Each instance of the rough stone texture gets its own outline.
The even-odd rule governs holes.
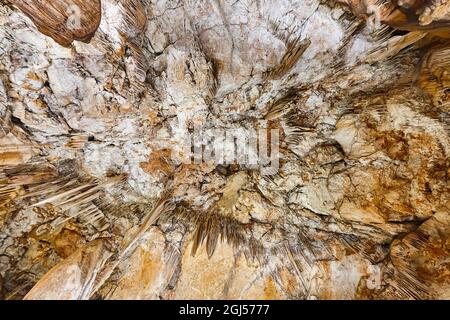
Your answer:
[[[449,6],[447,1],[379,1],[381,24],[376,30],[367,8],[377,1],[211,0],[206,1],[136,0],[63,0],[49,4],[37,1],[4,1],[0,6],[0,298],[9,299],[398,299],[450,299],[450,209],[449,170],[450,53]],[[261,119],[280,131],[280,171],[267,177],[254,168],[213,163],[183,164],[183,132],[179,126],[230,129],[259,127]],[[67,29],[68,12],[63,9],[72,3],[80,7],[82,29]]]
[[[70,45],[74,40],[89,41],[92,37],[100,24],[101,16],[101,4],[100,0],[87,1],[83,0],[58,0],[51,3],[45,1],[39,0],[24,1],[20,0],[11,0],[11,2],[24,12],[35,24],[39,31],[53,38],[55,41],[64,46]],[[79,17],[74,16],[79,14]]]

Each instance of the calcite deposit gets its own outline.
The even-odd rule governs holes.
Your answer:
[[[59,0],[0,0],[0,299],[450,299],[450,2],[446,0]],[[265,153],[264,164],[251,162]],[[252,150],[251,142],[255,135],[259,139]]]

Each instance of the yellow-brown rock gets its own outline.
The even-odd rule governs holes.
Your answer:
[[[97,240],[80,249],[51,269],[30,291],[24,298],[26,300],[79,300],[89,298],[91,288],[97,274],[100,270],[108,256],[108,252],[103,241]]]
[[[449,1],[393,0],[158,1],[142,0],[7,0],[0,3],[0,299],[431,299],[449,299],[448,262],[450,178],[450,64]]]
[[[101,17],[101,4],[100,0],[57,0],[49,2],[44,0],[32,0],[28,1],[12,0],[12,3],[18,7],[22,11],[33,21],[40,32],[50,37],[63,46],[68,46],[75,40],[89,42],[94,35],[100,23]]]

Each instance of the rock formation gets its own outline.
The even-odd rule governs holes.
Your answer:
[[[0,299],[450,299],[450,136],[450,2],[443,0],[204,0],[0,0]],[[239,157],[251,144],[253,132],[260,132],[255,151],[277,155],[275,168],[266,168]],[[210,146],[221,146],[225,161],[217,161],[218,151]],[[234,136],[222,138],[220,132],[233,132]],[[201,140],[195,138],[198,129],[204,133]]]

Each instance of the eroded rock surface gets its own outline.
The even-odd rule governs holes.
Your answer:
[[[450,57],[448,1],[386,1],[252,0],[230,1],[115,0],[11,1],[0,5],[0,299],[374,299],[450,299],[449,161]],[[280,131],[280,169],[268,175],[240,163],[219,164],[212,161],[186,164],[179,160],[186,156],[183,125],[191,132],[197,128],[226,130],[265,127]],[[242,143],[240,139],[222,143],[231,148]],[[73,9],[80,19],[74,22]]]

